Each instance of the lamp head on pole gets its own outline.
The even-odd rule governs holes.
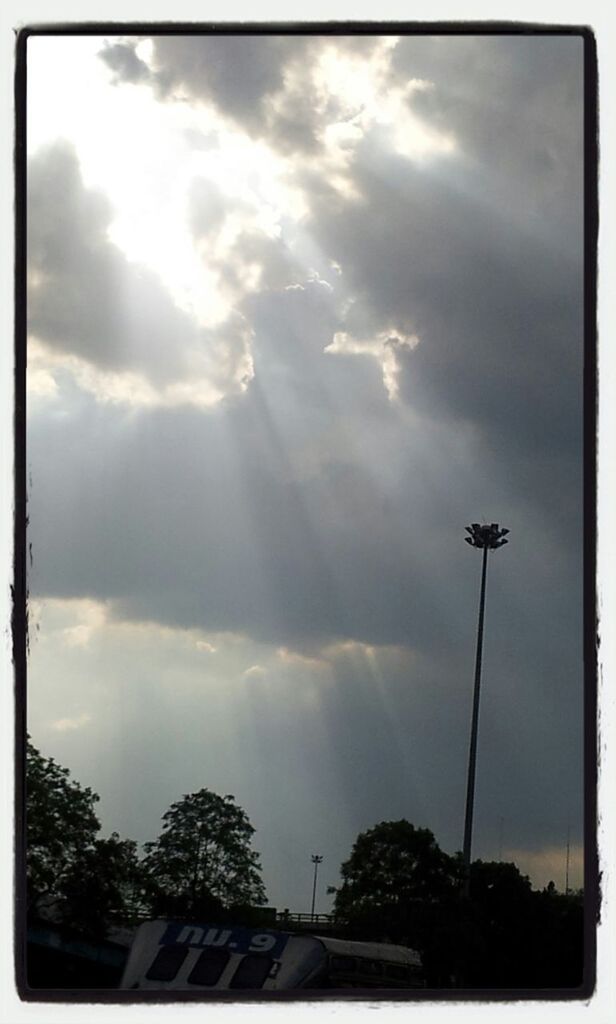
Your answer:
[[[495,549],[507,543],[506,535],[510,532],[507,528],[500,528],[497,523],[482,525],[478,523],[474,523],[469,526],[465,527],[466,531],[470,536],[464,538],[467,543],[474,547],[481,549],[487,548],[491,549]]]

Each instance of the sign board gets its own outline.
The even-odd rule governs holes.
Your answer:
[[[242,927],[232,927],[228,928],[208,925],[198,925],[170,922],[158,941],[162,945],[185,945],[201,948],[210,947],[223,948],[240,954],[253,953],[267,954],[273,958],[279,958],[289,939],[289,934],[267,930],[259,931]]]

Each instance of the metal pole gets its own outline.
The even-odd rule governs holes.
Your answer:
[[[475,780],[478,722],[482,656],[483,633],[488,549],[487,543],[483,549],[483,554],[476,659],[472,719],[468,769],[465,821],[463,848],[464,878],[463,894],[468,897],[470,888],[470,877],[471,847]]]
[[[316,889],[318,866],[322,861],[323,857],[319,855],[312,855],[311,859],[314,864],[314,870],[313,885],[312,896],[311,915],[312,921],[314,921]]]

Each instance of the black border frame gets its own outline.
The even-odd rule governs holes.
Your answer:
[[[552,25],[510,21],[418,22],[406,21],[366,22],[342,21],[324,22],[99,22],[35,24],[16,32],[14,94],[15,243],[14,436],[15,447],[12,612],[11,622],[15,704],[14,960],[16,987],[21,1000],[34,1003],[165,1004],[196,1002],[204,1004],[290,1002],[380,1002],[382,1006],[395,1003],[506,1001],[588,1001],[596,987],[596,927],[600,917],[600,885],[597,830],[598,726],[597,666],[598,656],[597,575],[597,433],[598,425],[597,316],[598,174],[598,90],[597,49],[594,34],[588,26],[562,24]],[[584,48],[584,240],[583,503],[584,796],[584,983],[576,989],[476,989],[350,990],[350,994],[306,990],[243,995],[233,992],[134,992],[105,989],[32,989],[27,984],[26,962],[25,801],[25,759],[27,720],[28,588],[26,425],[27,318],[26,313],[26,172],[27,43],[30,36],[78,36],[237,35],[247,35],[553,35],[582,37]]]

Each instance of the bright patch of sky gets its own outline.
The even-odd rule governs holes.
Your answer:
[[[336,188],[346,202],[362,200],[349,173],[358,143],[375,127],[385,131],[393,150],[418,161],[453,151],[453,136],[434,132],[412,115],[407,99],[416,90],[430,89],[430,82],[412,79],[403,86],[388,84],[390,58],[397,41],[394,37],[379,41],[368,58],[341,53],[333,42],[321,49],[311,69],[291,61],[281,90],[270,101],[270,113],[300,92],[309,80],[313,89],[320,146],[315,155],[304,158],[283,156],[264,141],[249,136],[208,103],[174,99],[161,101],[148,83],[112,84],[112,72],[99,57],[108,42],[99,37],[32,37],[28,44],[28,145],[31,158],[46,144],[63,137],[75,146],[84,187],[102,191],[111,203],[112,217],[106,236],[130,262],[153,270],[174,303],[200,327],[217,329],[247,295],[263,288],[263,267],[259,259],[242,256],[242,239],[248,232],[262,239],[283,240],[300,271],[286,288],[301,287],[302,281],[321,280],[305,241],[310,220],[310,197],[297,176],[308,168]],[[96,399],[140,406],[187,404],[207,406],[223,398],[227,389],[202,370],[198,351],[190,358],[194,368],[185,380],[161,389],[134,372],[106,373],[74,356],[53,357],[39,342],[29,380],[30,391],[39,398],[53,396],[55,377],[61,364]],[[199,239],[191,228],[188,203],[196,182],[216,191],[221,205],[219,220]],[[391,400],[397,396],[395,353],[378,342],[361,346],[346,344],[345,353],[371,353],[382,366],[384,385]],[[248,334],[245,359],[232,378],[242,389],[253,373]],[[344,269],[337,266],[333,277],[338,305],[343,309],[350,299],[336,277]],[[151,40],[141,40],[135,53],[145,64],[153,58]],[[342,351],[341,343],[333,338],[329,352]],[[227,270],[229,262],[237,268],[232,280]]]
[[[344,153],[350,154],[353,146],[374,126],[388,129],[393,150],[416,161],[453,152],[456,146],[453,134],[434,131],[413,114],[407,101],[412,94],[430,89],[434,84],[424,79],[410,79],[403,85],[393,86],[388,80],[390,54],[398,42],[397,37],[388,37],[379,42],[369,59],[341,55],[334,45],[327,47],[318,62],[316,77],[329,101],[333,96],[341,106],[341,118],[325,128],[325,135],[332,153],[344,164]]]
[[[248,219],[269,235],[277,233],[280,216],[302,214],[302,200],[280,180],[285,168],[267,148],[224,126],[222,119],[202,105],[157,102],[148,85],[112,86],[109,70],[99,58],[104,40],[94,37],[44,38],[34,37],[29,40],[28,145],[31,157],[44,144],[62,136],[75,144],[85,186],[103,190],[113,205],[114,215],[108,236],[131,261],[142,263],[158,273],[177,304],[206,326],[220,322],[228,313],[227,299],[218,288],[216,274],[196,249],[187,223],[186,206],[188,190],[195,177],[204,177],[222,187],[229,204],[242,203],[248,211]],[[224,251],[237,234],[237,226],[227,224],[218,245]],[[203,148],[193,140],[203,140]]]

